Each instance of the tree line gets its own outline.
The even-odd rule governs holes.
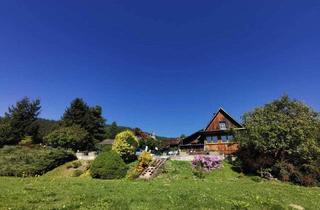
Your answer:
[[[92,149],[96,143],[101,141],[106,138],[113,138],[124,129],[114,122],[109,126],[105,125],[106,120],[102,115],[102,108],[99,106],[89,106],[83,99],[79,98],[74,99],[66,109],[59,121],[49,120],[38,118],[41,111],[41,104],[39,99],[30,100],[27,96],[8,108],[3,117],[0,117],[0,146],[6,145],[25,144],[36,144],[43,143],[54,146],[58,146],[81,150]]]
[[[116,135],[126,130],[130,130],[143,141],[140,141],[141,147],[147,146],[151,149],[156,147],[161,148],[165,147],[165,145],[161,144],[148,136],[141,129],[137,128],[133,129],[128,127],[118,126],[116,122],[113,122],[109,125],[106,124],[106,120],[102,115],[102,108],[99,106],[89,106],[83,99],[79,98],[74,99],[66,109],[61,117],[58,121],[39,118],[41,110],[41,104],[39,99],[31,100],[26,96],[14,105],[10,106],[4,116],[0,118],[0,147],[4,145],[14,145],[18,144],[25,145],[38,144],[42,143],[54,147],[60,147],[75,150],[96,150],[98,143],[105,139],[115,139]]]

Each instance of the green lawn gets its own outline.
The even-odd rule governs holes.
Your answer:
[[[283,183],[266,181],[259,182],[253,181],[252,177],[239,177],[239,174],[231,170],[229,165],[225,164],[224,168],[215,171],[203,180],[194,178],[190,169],[190,163],[184,162],[168,161],[163,174],[151,181],[109,180],[96,180],[86,177],[60,177],[54,173],[36,178],[26,178],[0,177],[0,209],[290,209],[289,205],[293,204],[301,206],[307,209],[319,209],[320,205],[320,188],[307,188]]]

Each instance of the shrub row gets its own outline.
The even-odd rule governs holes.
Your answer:
[[[41,175],[54,168],[67,162],[75,159],[74,153],[62,149],[48,148],[44,148],[40,146],[29,147],[17,146],[4,146],[0,151],[0,176],[18,176],[20,177]]]

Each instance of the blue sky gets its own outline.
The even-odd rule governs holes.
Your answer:
[[[243,113],[287,93],[292,97],[303,101],[319,111],[320,107],[320,1],[221,1],[83,1],[31,1],[10,1],[0,2],[0,115],[4,114],[8,107],[24,96],[42,99],[42,118],[59,119],[72,99],[80,96],[91,105],[101,105],[108,123],[117,120],[118,124],[141,128],[147,131],[154,131],[157,135],[174,136],[190,133],[204,127],[218,107],[223,107],[238,120]]]

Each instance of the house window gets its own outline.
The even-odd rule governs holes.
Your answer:
[[[217,143],[218,141],[218,136],[206,136],[206,139],[208,143]]]
[[[234,139],[233,135],[228,135],[228,140],[230,141]]]
[[[211,136],[206,136],[206,139],[208,143],[211,143]]]
[[[222,135],[221,138],[222,142],[226,143],[227,141],[228,143],[228,136],[226,135]]]
[[[218,136],[212,136],[212,139],[214,143],[217,143],[218,141]]]
[[[225,121],[221,121],[220,120],[219,125],[220,130],[226,130],[227,129],[226,122]]]

